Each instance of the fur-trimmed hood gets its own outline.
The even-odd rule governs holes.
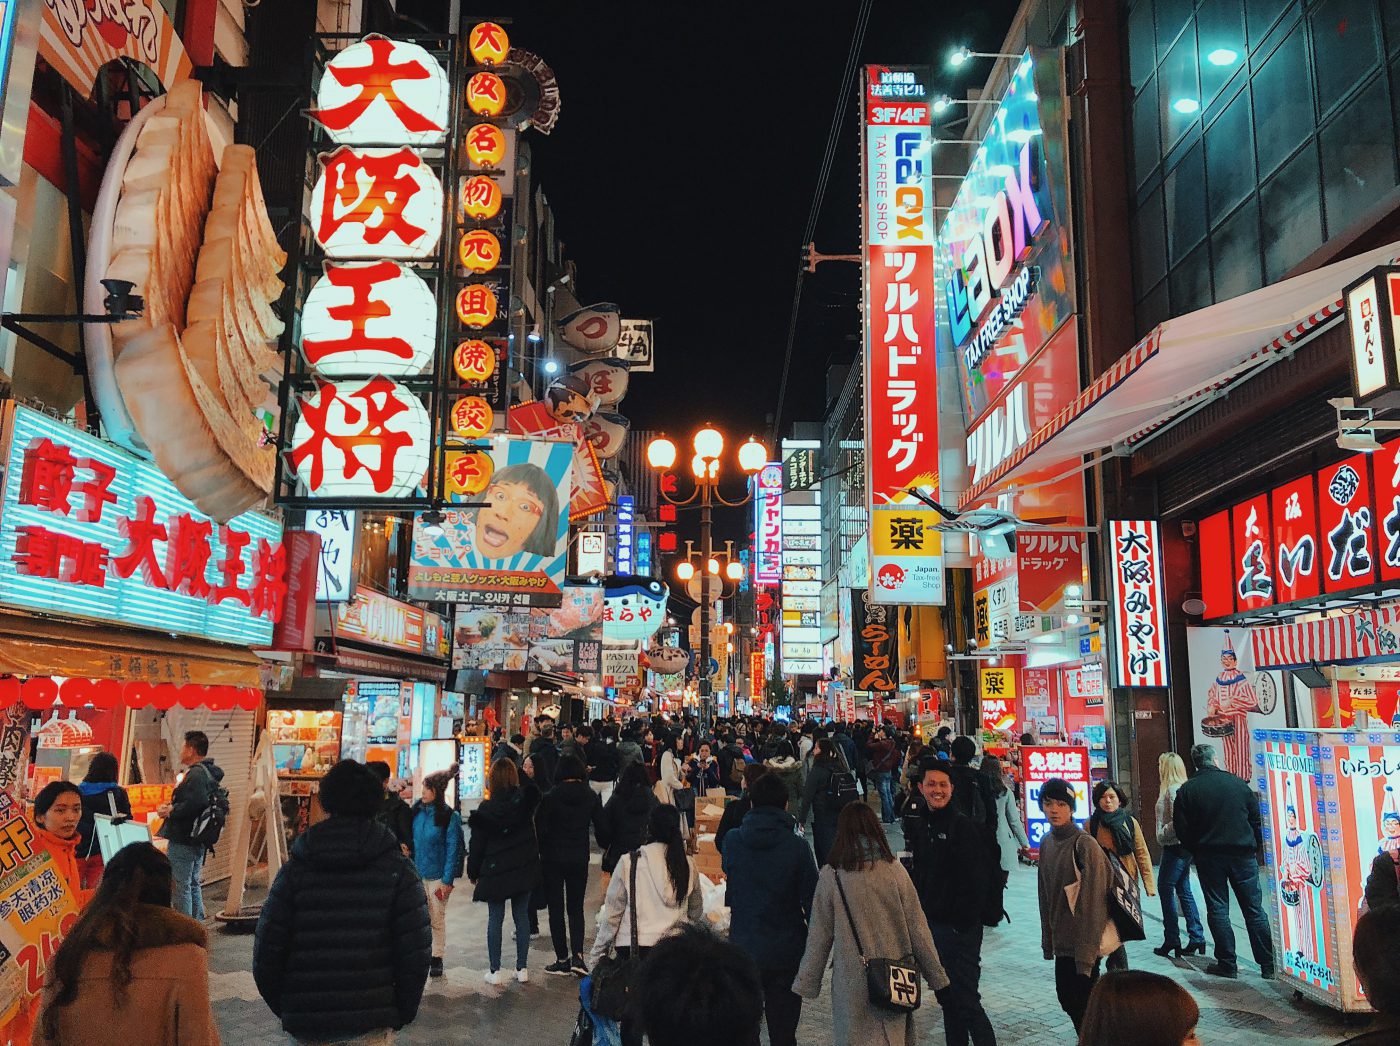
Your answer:
[[[207,949],[207,931],[199,922],[172,909],[164,906],[141,903],[136,906],[138,914],[136,925],[136,949],[141,950],[175,945],[192,944]],[[94,942],[96,947],[111,950],[116,946],[111,934],[115,926],[109,922],[95,927]]]

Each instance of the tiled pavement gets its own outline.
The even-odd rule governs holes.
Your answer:
[[[417,1020],[399,1035],[400,1044],[509,1043],[513,1046],[566,1046],[576,1012],[577,981],[544,975],[543,966],[554,959],[547,933],[531,944],[531,984],[492,988],[485,986],[485,905],[471,904],[465,884],[448,907],[447,976],[430,982]],[[1237,981],[1223,981],[1203,974],[1207,960],[1168,961],[1151,954],[1152,939],[1130,946],[1132,966],[1173,976],[1193,994],[1203,1010],[1199,1036],[1206,1045],[1283,1043],[1328,1046],[1358,1032],[1336,1014],[1299,999],[1279,983],[1264,983],[1246,962]],[[1051,965],[1040,959],[1035,870],[1021,866],[1012,877],[1007,905],[1012,921],[988,932],[984,950],[982,987],[985,1004],[1000,1043],[1018,1046],[1063,1046],[1074,1042],[1073,1029],[1056,1004]],[[211,951],[211,993],[224,1044],[279,1043],[278,1025],[258,996],[250,974],[252,937],[215,933]],[[805,1003],[798,1041],[820,1046],[831,1043],[831,1016],[828,998]],[[920,1043],[944,1043],[938,1008],[930,1004],[919,1014]],[[588,908],[589,933],[600,901],[595,870]],[[1160,930],[1155,900],[1149,900],[1149,938]],[[505,949],[509,957],[513,944],[507,919]],[[1247,941],[1241,926],[1238,940]]]

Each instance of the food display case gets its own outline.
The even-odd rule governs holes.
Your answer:
[[[288,839],[295,838],[319,818],[319,808],[315,800],[320,779],[340,759],[343,719],[341,711],[331,709],[270,709],[267,714],[267,726],[279,783],[279,802]]]
[[[1381,852],[1400,848],[1400,809],[1396,799],[1400,784],[1400,732],[1336,730],[1255,730],[1255,784],[1260,794],[1270,895],[1269,914],[1273,927],[1278,975],[1305,997],[1346,1013],[1370,1011],[1351,962],[1353,928],[1362,908],[1365,881],[1373,861]]]
[[[411,776],[410,757],[414,684],[406,681],[352,680],[347,686],[344,697],[345,723],[341,757],[364,762],[382,761],[388,764],[393,776],[406,777]]]

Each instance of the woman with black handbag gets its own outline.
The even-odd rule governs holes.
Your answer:
[[[950,982],[941,964],[913,884],[906,870],[895,858],[876,815],[867,804],[850,802],[838,816],[836,836],[816,888],[805,953],[792,991],[810,1000],[818,997],[829,958],[834,955],[832,980],[833,1046],[913,1046],[918,1040],[913,1013],[921,1003],[920,977],[938,996]]]
[[[1140,824],[1128,810],[1128,793],[1113,781],[1102,781],[1095,785],[1092,794],[1094,810],[1089,822],[1088,832],[1110,856],[1116,856],[1134,883],[1140,882],[1148,897],[1157,895],[1152,861]],[[1109,971],[1120,971],[1129,969],[1125,943],[1108,956],[1106,966]]]
[[[592,970],[592,1008],[602,1017],[621,1021],[622,1046],[642,1046],[642,1031],[627,1015],[626,993],[638,963],[651,947],[685,921],[698,924],[703,921],[703,900],[694,863],[687,856],[678,813],[673,806],[659,805],[652,809],[648,821],[648,843],[619,860],[609,886],[588,964]]]

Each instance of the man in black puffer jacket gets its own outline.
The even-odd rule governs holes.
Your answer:
[[[319,795],[329,819],[313,826],[293,844],[288,862],[279,872],[261,912],[254,945],[253,974],[260,993],[289,1035],[299,1039],[336,1040],[402,1027],[415,1019],[428,975],[432,935],[424,887],[411,861],[403,855],[393,833],[373,819],[384,792],[378,778],[363,764],[343,759],[322,779]]]

